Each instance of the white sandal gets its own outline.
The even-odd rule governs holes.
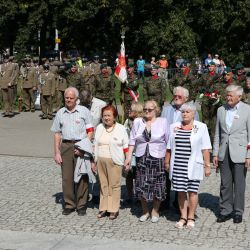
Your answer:
[[[183,218],[179,218],[181,219],[177,222],[176,221],[175,227],[179,229],[182,229],[187,223],[187,219]]]
[[[188,218],[187,221],[187,226],[186,224],[187,229],[193,229],[195,226],[195,219],[191,218]]]

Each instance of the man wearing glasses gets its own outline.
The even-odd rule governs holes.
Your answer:
[[[177,122],[181,122],[182,118],[180,109],[183,104],[188,101],[189,97],[189,93],[188,89],[185,88],[180,86],[178,86],[173,89],[173,99],[170,105],[166,106],[164,106],[162,111],[161,116],[162,117],[166,118],[169,124],[170,125]],[[167,208],[168,208],[170,204],[170,196],[171,182],[169,179],[168,173],[166,172],[167,177],[166,180],[166,199],[164,203],[161,203]],[[177,192],[175,196],[175,200],[173,203],[174,207],[178,210],[179,210],[178,199]],[[197,111],[196,111],[194,119],[198,121],[199,121],[199,115]]]

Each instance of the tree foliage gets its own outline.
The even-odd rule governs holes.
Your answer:
[[[90,56],[94,53],[99,53],[103,55],[113,55],[119,50],[120,38],[120,33],[122,26],[126,31],[126,48],[129,56],[135,57],[142,53],[146,58],[163,53],[170,58],[180,55],[190,59],[198,54],[203,55],[207,53],[217,53],[221,55],[228,65],[232,66],[239,62],[250,62],[250,35],[249,31],[250,19],[250,0],[215,0],[211,1],[199,0],[188,0],[184,1],[178,0],[105,0],[36,0],[32,1],[22,0],[0,0],[0,48],[13,47],[21,54],[30,53],[31,49],[36,50],[39,44],[42,52],[54,48],[54,29],[58,28],[61,41],[60,48],[66,50],[75,48]],[[38,31],[42,32],[40,40],[38,40]]]

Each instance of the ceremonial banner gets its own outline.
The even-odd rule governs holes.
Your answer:
[[[118,65],[116,66],[115,73],[116,76],[123,84],[127,79],[126,62],[125,57],[125,47],[124,42],[122,42],[121,47],[120,54],[118,58],[119,62],[118,60]]]

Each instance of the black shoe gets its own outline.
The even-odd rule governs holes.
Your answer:
[[[63,212],[61,213],[64,215],[68,215],[75,211],[75,209],[73,208],[64,208]]]
[[[233,219],[233,223],[241,223],[242,221],[242,215],[235,215]]]
[[[100,201],[100,197],[98,196],[92,196],[92,200],[91,200],[93,204],[94,204],[98,205]]]
[[[217,218],[217,223],[221,223],[231,219],[231,214],[227,215],[224,215],[220,214]]]
[[[46,115],[42,115],[41,118],[43,120],[48,118]]]
[[[86,213],[86,207],[83,207],[77,210],[78,216],[84,216]]]

